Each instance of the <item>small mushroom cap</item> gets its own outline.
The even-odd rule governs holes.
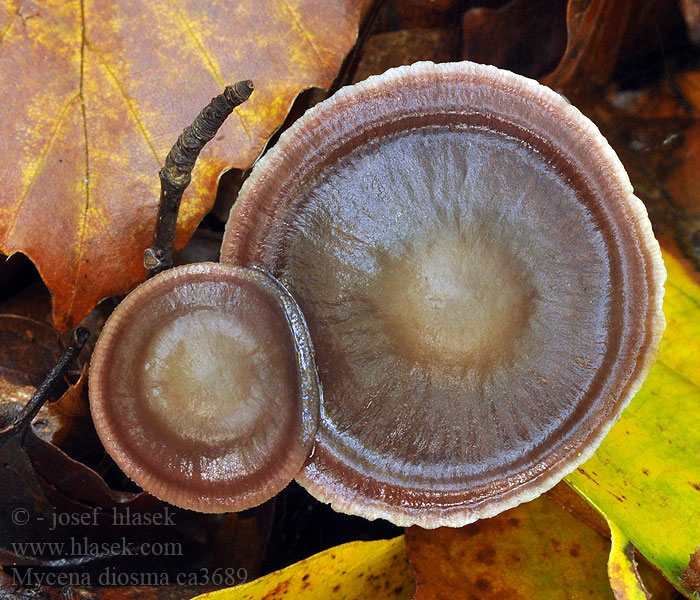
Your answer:
[[[130,478],[154,496],[181,507],[204,512],[238,511],[257,505],[273,496],[293,479],[311,450],[318,422],[319,388],[308,331],[297,305],[281,285],[260,271],[213,263],[200,263],[169,269],[139,286],[118,306],[106,324],[95,347],[90,369],[90,404],[95,426],[107,451]]]
[[[259,266],[278,276],[296,297],[308,321],[324,388],[317,443],[298,480],[310,493],[339,510],[372,518],[382,517],[400,525],[461,526],[536,497],[586,460],[593,452],[642,383],[656,355],[664,324],[662,305],[665,268],[644,207],[634,194],[620,161],[595,126],[561,96],[534,81],[491,67],[466,62],[449,64],[420,63],[399,68],[344,89],[306,113],[256,165],[233,208],[224,237],[221,260]]]

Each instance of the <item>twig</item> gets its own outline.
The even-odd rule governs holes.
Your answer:
[[[69,343],[62,353],[56,364],[29,401],[15,417],[6,432],[24,435],[28,426],[47,400],[51,392],[64,375],[67,370],[78,355],[89,337],[89,330],[83,327],[78,327],[73,333]]]
[[[198,156],[204,146],[214,137],[221,126],[234,109],[249,98],[254,88],[253,81],[246,80],[227,87],[223,93],[213,99],[200,113],[191,125],[185,128],[170,151],[160,172],[161,194],[155,232],[152,244],[144,253],[144,262],[149,278],[173,265],[173,249],[178,212],[183,193],[191,181],[191,174]]]

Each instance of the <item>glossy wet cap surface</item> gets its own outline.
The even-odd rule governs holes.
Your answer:
[[[262,272],[212,263],[201,263],[169,270],[138,287],[118,307],[103,330],[93,356],[90,374],[91,408],[96,428],[107,450],[130,478],[154,495],[179,506],[205,512],[222,512],[249,508],[271,497],[294,477],[311,450],[317,423],[319,393],[308,334],[297,306],[282,287]]]
[[[312,494],[340,510],[372,518],[383,517],[401,525],[458,526],[494,514],[539,494],[588,458],[640,385],[656,353],[664,323],[661,307],[665,270],[643,206],[634,196],[621,164],[593,124],[561,97],[533,81],[493,68],[467,63],[440,65],[419,62],[345,89],[307,113],[256,166],[233,209],[222,247],[222,259],[260,266],[277,275],[294,294],[308,320],[324,389],[319,430],[313,454],[298,479]]]

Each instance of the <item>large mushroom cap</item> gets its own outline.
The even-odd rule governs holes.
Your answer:
[[[308,332],[297,305],[284,288],[263,272],[214,263],[200,263],[168,270],[139,286],[119,305],[103,329],[92,357],[90,372],[90,403],[95,426],[106,449],[129,477],[151,494],[178,506],[203,512],[226,512],[252,507],[272,497],[294,478],[312,448],[318,420],[319,389]]]
[[[595,126],[561,96],[531,80],[495,68],[468,63],[416,63],[344,89],[303,116],[257,164],[232,211],[222,246],[222,260],[261,266],[281,279],[296,297],[309,323],[324,391],[316,445],[298,480],[316,497],[345,512],[388,519],[400,525],[457,526],[491,515],[539,495],[587,459],[634,395],[654,360],[664,325],[662,303],[665,269],[643,205],[634,195],[623,166]]]

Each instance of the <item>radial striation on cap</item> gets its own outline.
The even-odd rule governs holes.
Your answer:
[[[643,204],[636,198],[621,163],[595,126],[562,97],[532,80],[495,68],[466,62],[447,64],[420,63],[395,69],[343,90],[306,113],[256,165],[231,212],[220,260],[262,267],[280,279],[296,298],[308,321],[324,391],[316,445],[298,480],[311,494],[344,512],[421,527],[459,526],[500,512],[545,491],[589,457],[640,386],[655,357],[665,323],[661,308],[665,268]]]
[[[304,320],[296,304],[284,287],[263,272],[214,263],[200,263],[168,270],[141,285],[119,305],[103,329],[92,357],[90,372],[90,401],[95,427],[107,451],[130,478],[153,495],[178,506],[203,512],[228,512],[252,507],[272,497],[293,479],[310,453],[317,427],[320,389],[313,359],[313,351]]]

